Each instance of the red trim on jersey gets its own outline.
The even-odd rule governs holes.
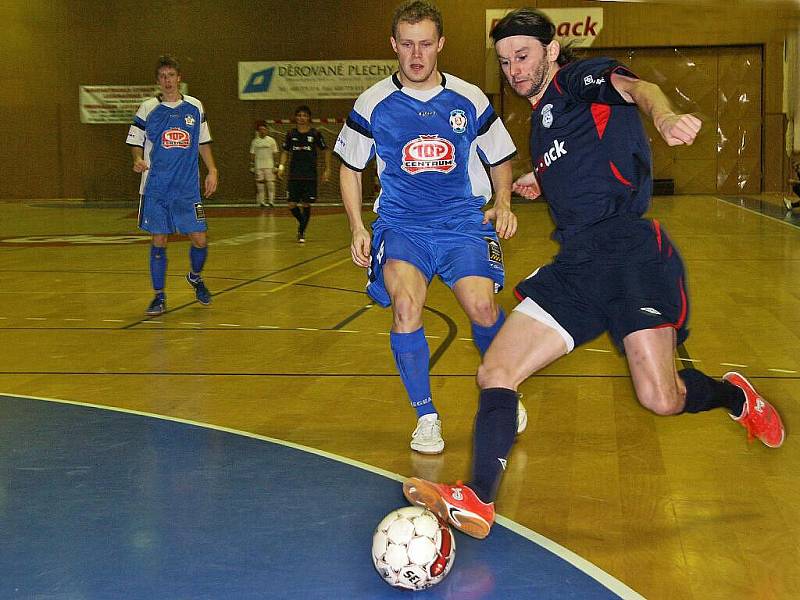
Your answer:
[[[563,95],[563,91],[561,87],[558,82],[558,75],[560,71],[560,68],[555,74],[553,78],[553,81],[557,90],[559,94]]]
[[[517,299],[518,301],[522,302],[525,298],[525,296],[524,296],[515,288],[513,291],[514,295]]]
[[[620,172],[617,168],[613,161],[609,161],[610,168],[615,178],[628,187],[632,187],[632,183],[625,178]]]
[[[652,220],[651,224],[655,232],[658,246],[660,253],[662,250],[662,240],[660,224],[657,220]]]
[[[611,113],[611,108],[609,105],[596,103],[591,103],[591,111],[595,124],[599,138],[602,139]]]

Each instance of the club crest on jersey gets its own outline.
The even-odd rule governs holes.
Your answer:
[[[450,173],[456,166],[454,144],[446,139],[435,135],[422,135],[406,143],[402,151],[402,161],[401,168],[406,172],[413,175],[424,172],[433,172]]]
[[[191,138],[190,133],[180,128],[174,127],[164,131],[161,137],[162,147],[166,149],[173,148],[188,148],[191,143]]]
[[[195,122],[195,118],[191,115],[186,115],[184,119],[185,123],[187,127],[191,127],[193,126]]]
[[[460,134],[466,131],[467,122],[467,118],[466,114],[463,110],[457,109],[453,109],[450,113],[449,123],[455,133]]]
[[[546,128],[550,128],[553,123],[553,117],[552,113],[553,105],[551,104],[546,104],[542,109],[541,113],[542,119],[542,125]]]

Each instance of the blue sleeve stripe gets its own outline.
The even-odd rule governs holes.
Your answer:
[[[361,123],[362,119],[359,118],[358,121],[355,119],[361,116],[356,114],[358,113],[352,112],[348,116],[346,120],[346,125],[350,128],[362,135],[372,140],[373,136],[366,122]]]
[[[499,118],[492,108],[491,113],[483,124],[478,129],[477,135],[480,136],[488,132],[493,123]]]
[[[143,148],[144,146],[144,144],[139,144],[127,142],[126,141],[126,145],[128,145],[132,147],[138,147]]]
[[[137,118],[136,117],[132,123],[132,125],[142,130],[145,130],[145,124]]]

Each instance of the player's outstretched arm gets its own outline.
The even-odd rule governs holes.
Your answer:
[[[288,151],[284,150],[281,153],[280,158],[277,169],[277,178],[281,181],[284,177],[286,166],[288,159]]]
[[[659,86],[649,82],[613,73],[611,77],[612,84],[624,99],[630,102],[635,102],[639,109],[651,118],[659,133],[668,145],[672,146],[684,144],[691,145],[700,129],[703,122],[692,114],[676,114],[668,99]]]
[[[511,209],[511,192],[512,172],[511,161],[506,161],[489,169],[494,189],[494,205],[484,213],[483,224],[493,221],[498,236],[503,239],[510,239],[517,231],[517,218]]]
[[[204,183],[204,193],[205,197],[210,197],[216,191],[218,183],[218,173],[211,149],[210,144],[201,144],[199,150],[200,155],[208,171]]]
[[[517,179],[512,186],[512,190],[516,193],[528,199],[533,200],[537,198],[541,195],[540,187],[536,178],[533,172],[529,172]]]
[[[340,168],[340,186],[343,203],[347,215],[352,236],[351,245],[351,255],[353,262],[357,265],[365,268],[369,266],[370,259],[371,241],[370,235],[364,225],[361,212],[362,200],[362,172],[355,171],[342,164]]]

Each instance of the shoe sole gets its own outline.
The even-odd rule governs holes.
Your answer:
[[[527,412],[524,407],[520,401],[518,401],[517,426],[516,434],[518,435],[522,433],[526,430],[528,422]]]
[[[146,313],[144,313],[148,316],[157,316],[165,313],[166,311],[166,309],[156,312],[150,311],[146,311]]]
[[[731,371],[723,375],[722,379],[733,385],[735,385],[741,389],[741,385],[740,387],[728,378],[733,377],[737,377],[741,380],[742,384],[748,388],[751,392],[757,396],[759,396],[758,392],[755,389],[745,377],[739,373]],[[761,438],[757,438],[765,445],[771,448],[777,448],[781,446],[785,439],[785,427],[782,426],[781,433],[781,438],[777,444],[772,444]],[[738,422],[737,418],[729,414],[732,419]]]
[[[448,523],[461,532],[477,539],[483,539],[488,536],[491,526],[483,518],[461,511],[453,507],[458,515],[458,522],[453,521],[450,511],[450,506],[441,495],[436,486],[425,480],[417,478],[410,478],[403,483],[403,493],[407,500],[412,504],[424,507],[434,513],[442,521]]]
[[[412,442],[410,447],[414,451],[421,454],[428,455],[434,455],[441,454],[444,449],[444,443],[442,443],[441,447],[415,447]]]

